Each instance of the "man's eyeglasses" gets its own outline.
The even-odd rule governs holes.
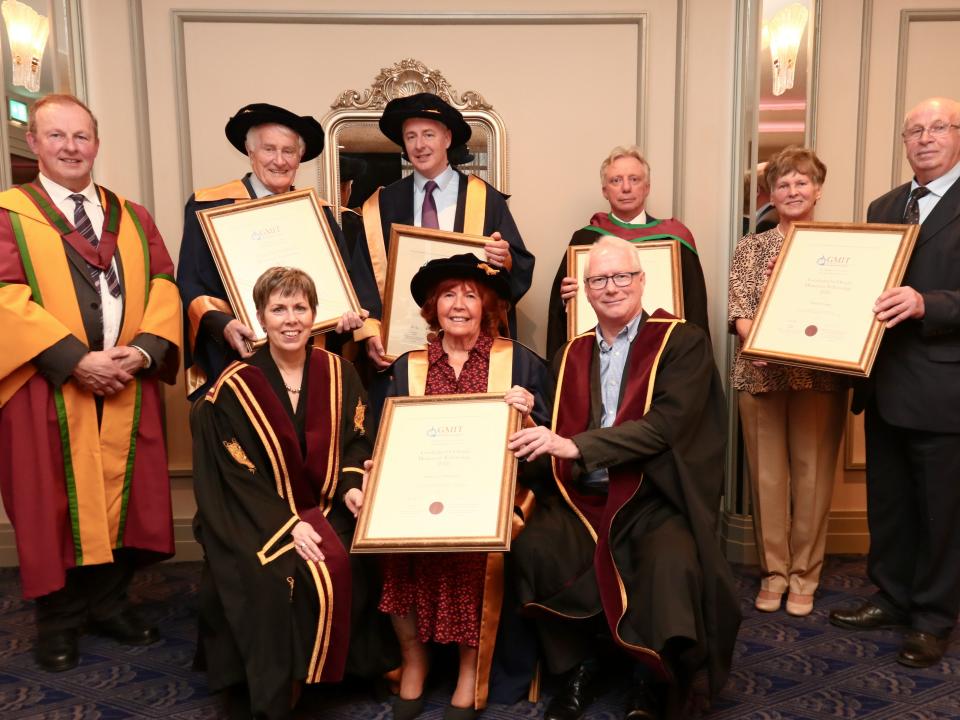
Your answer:
[[[902,137],[905,142],[915,142],[919,141],[925,132],[932,138],[942,138],[952,129],[960,129],[960,125],[956,124],[937,123],[928,127],[916,126],[908,129],[902,132]]]
[[[632,272],[626,272],[609,275],[587,276],[584,280],[585,284],[591,289],[597,291],[604,290],[611,279],[616,287],[628,287],[632,282],[634,277],[643,271],[634,271]]]

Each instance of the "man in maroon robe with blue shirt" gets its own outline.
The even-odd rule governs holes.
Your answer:
[[[565,686],[548,702],[544,720],[579,720],[595,696],[601,672],[597,634],[609,635],[615,648],[634,660],[633,684],[624,718],[631,720],[654,720],[678,715],[694,672],[706,668],[714,695],[722,688],[729,669],[740,616],[733,578],[715,535],[722,486],[726,428],[724,399],[710,344],[702,329],[659,310],[647,315],[641,304],[645,276],[630,242],[609,236],[598,241],[590,251],[584,280],[587,297],[600,320],[595,332],[577,336],[554,360],[558,377],[552,428],[541,426],[518,431],[507,445],[521,460],[552,456],[553,491],[538,491],[536,511],[512,546],[518,593],[527,612],[535,618],[549,671],[568,674]]]

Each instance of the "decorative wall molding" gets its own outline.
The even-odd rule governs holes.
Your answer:
[[[637,33],[637,73],[636,142],[642,148],[646,147],[647,106],[645,100],[648,84],[648,13],[553,13],[549,14],[511,13],[322,13],[215,10],[196,11],[190,10],[172,10],[171,15],[178,136],[180,155],[180,174],[181,196],[186,197],[193,191],[192,154],[190,139],[190,118],[187,95],[187,78],[185,36],[185,26],[189,23],[220,23],[338,25],[443,25],[448,26],[497,25],[634,25]],[[142,5],[143,0],[135,0]]]
[[[866,510],[832,510],[828,518],[826,554],[867,554],[869,547],[869,535]],[[759,558],[755,540],[753,521],[753,516],[725,512],[721,513],[719,534],[726,558],[731,562],[743,564],[759,564]]]
[[[470,110],[493,110],[491,106],[478,91],[468,90],[460,93],[455,90],[440,70],[430,68],[415,58],[406,58],[389,67],[382,68],[368,88],[362,91],[346,90],[331,104],[331,109],[360,110],[373,110],[382,111],[391,100],[425,92],[436,95],[461,111]]]
[[[137,149],[139,160],[140,201],[153,216],[155,210],[155,204],[151,136],[147,74],[144,41],[142,0],[128,0],[130,29],[135,112],[137,117],[136,127]]]
[[[863,0],[860,43],[860,64],[858,94],[857,125],[853,196],[853,222],[859,222],[864,212],[864,183],[866,155],[866,118],[868,106],[868,96],[870,65],[871,39],[873,20],[873,0]]]
[[[893,152],[891,167],[891,187],[899,186],[902,182],[901,178],[904,155],[901,150],[902,144],[900,133],[902,122],[906,112],[905,101],[907,77],[907,61],[909,50],[910,25],[914,23],[933,22],[953,22],[960,21],[960,10],[943,10],[903,9],[900,13],[900,23],[897,60],[897,75],[892,144]]]

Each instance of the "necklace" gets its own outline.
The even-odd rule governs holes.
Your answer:
[[[284,384],[285,389],[292,394],[298,394],[301,392],[301,388],[293,388],[288,385]]]

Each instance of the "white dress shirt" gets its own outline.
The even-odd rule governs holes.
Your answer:
[[[952,169],[942,176],[926,184],[927,189],[931,192],[918,200],[919,220],[921,225],[943,196],[960,177],[960,163],[957,163]],[[920,185],[913,179],[910,190],[912,191]]]
[[[123,294],[115,298],[110,292],[105,273],[101,270],[99,284],[101,300],[100,304],[103,324],[103,349],[116,346],[121,326],[123,314]],[[64,215],[70,223],[74,224],[75,203],[70,197],[74,192],[54,182],[40,173],[39,181],[56,206]],[[104,221],[104,213],[99,196],[92,182],[80,192],[84,197],[84,210],[91,222],[94,233],[100,239]],[[111,259],[114,272],[119,276],[115,259]]]
[[[627,221],[620,218],[611,212],[611,215],[617,220],[622,223],[633,225],[639,225],[648,223],[647,216],[645,210],[642,210],[633,220]]]
[[[257,177],[255,173],[251,173],[249,180],[254,193],[255,198],[257,199],[271,196],[275,194],[273,191],[266,187],[264,183]]]

